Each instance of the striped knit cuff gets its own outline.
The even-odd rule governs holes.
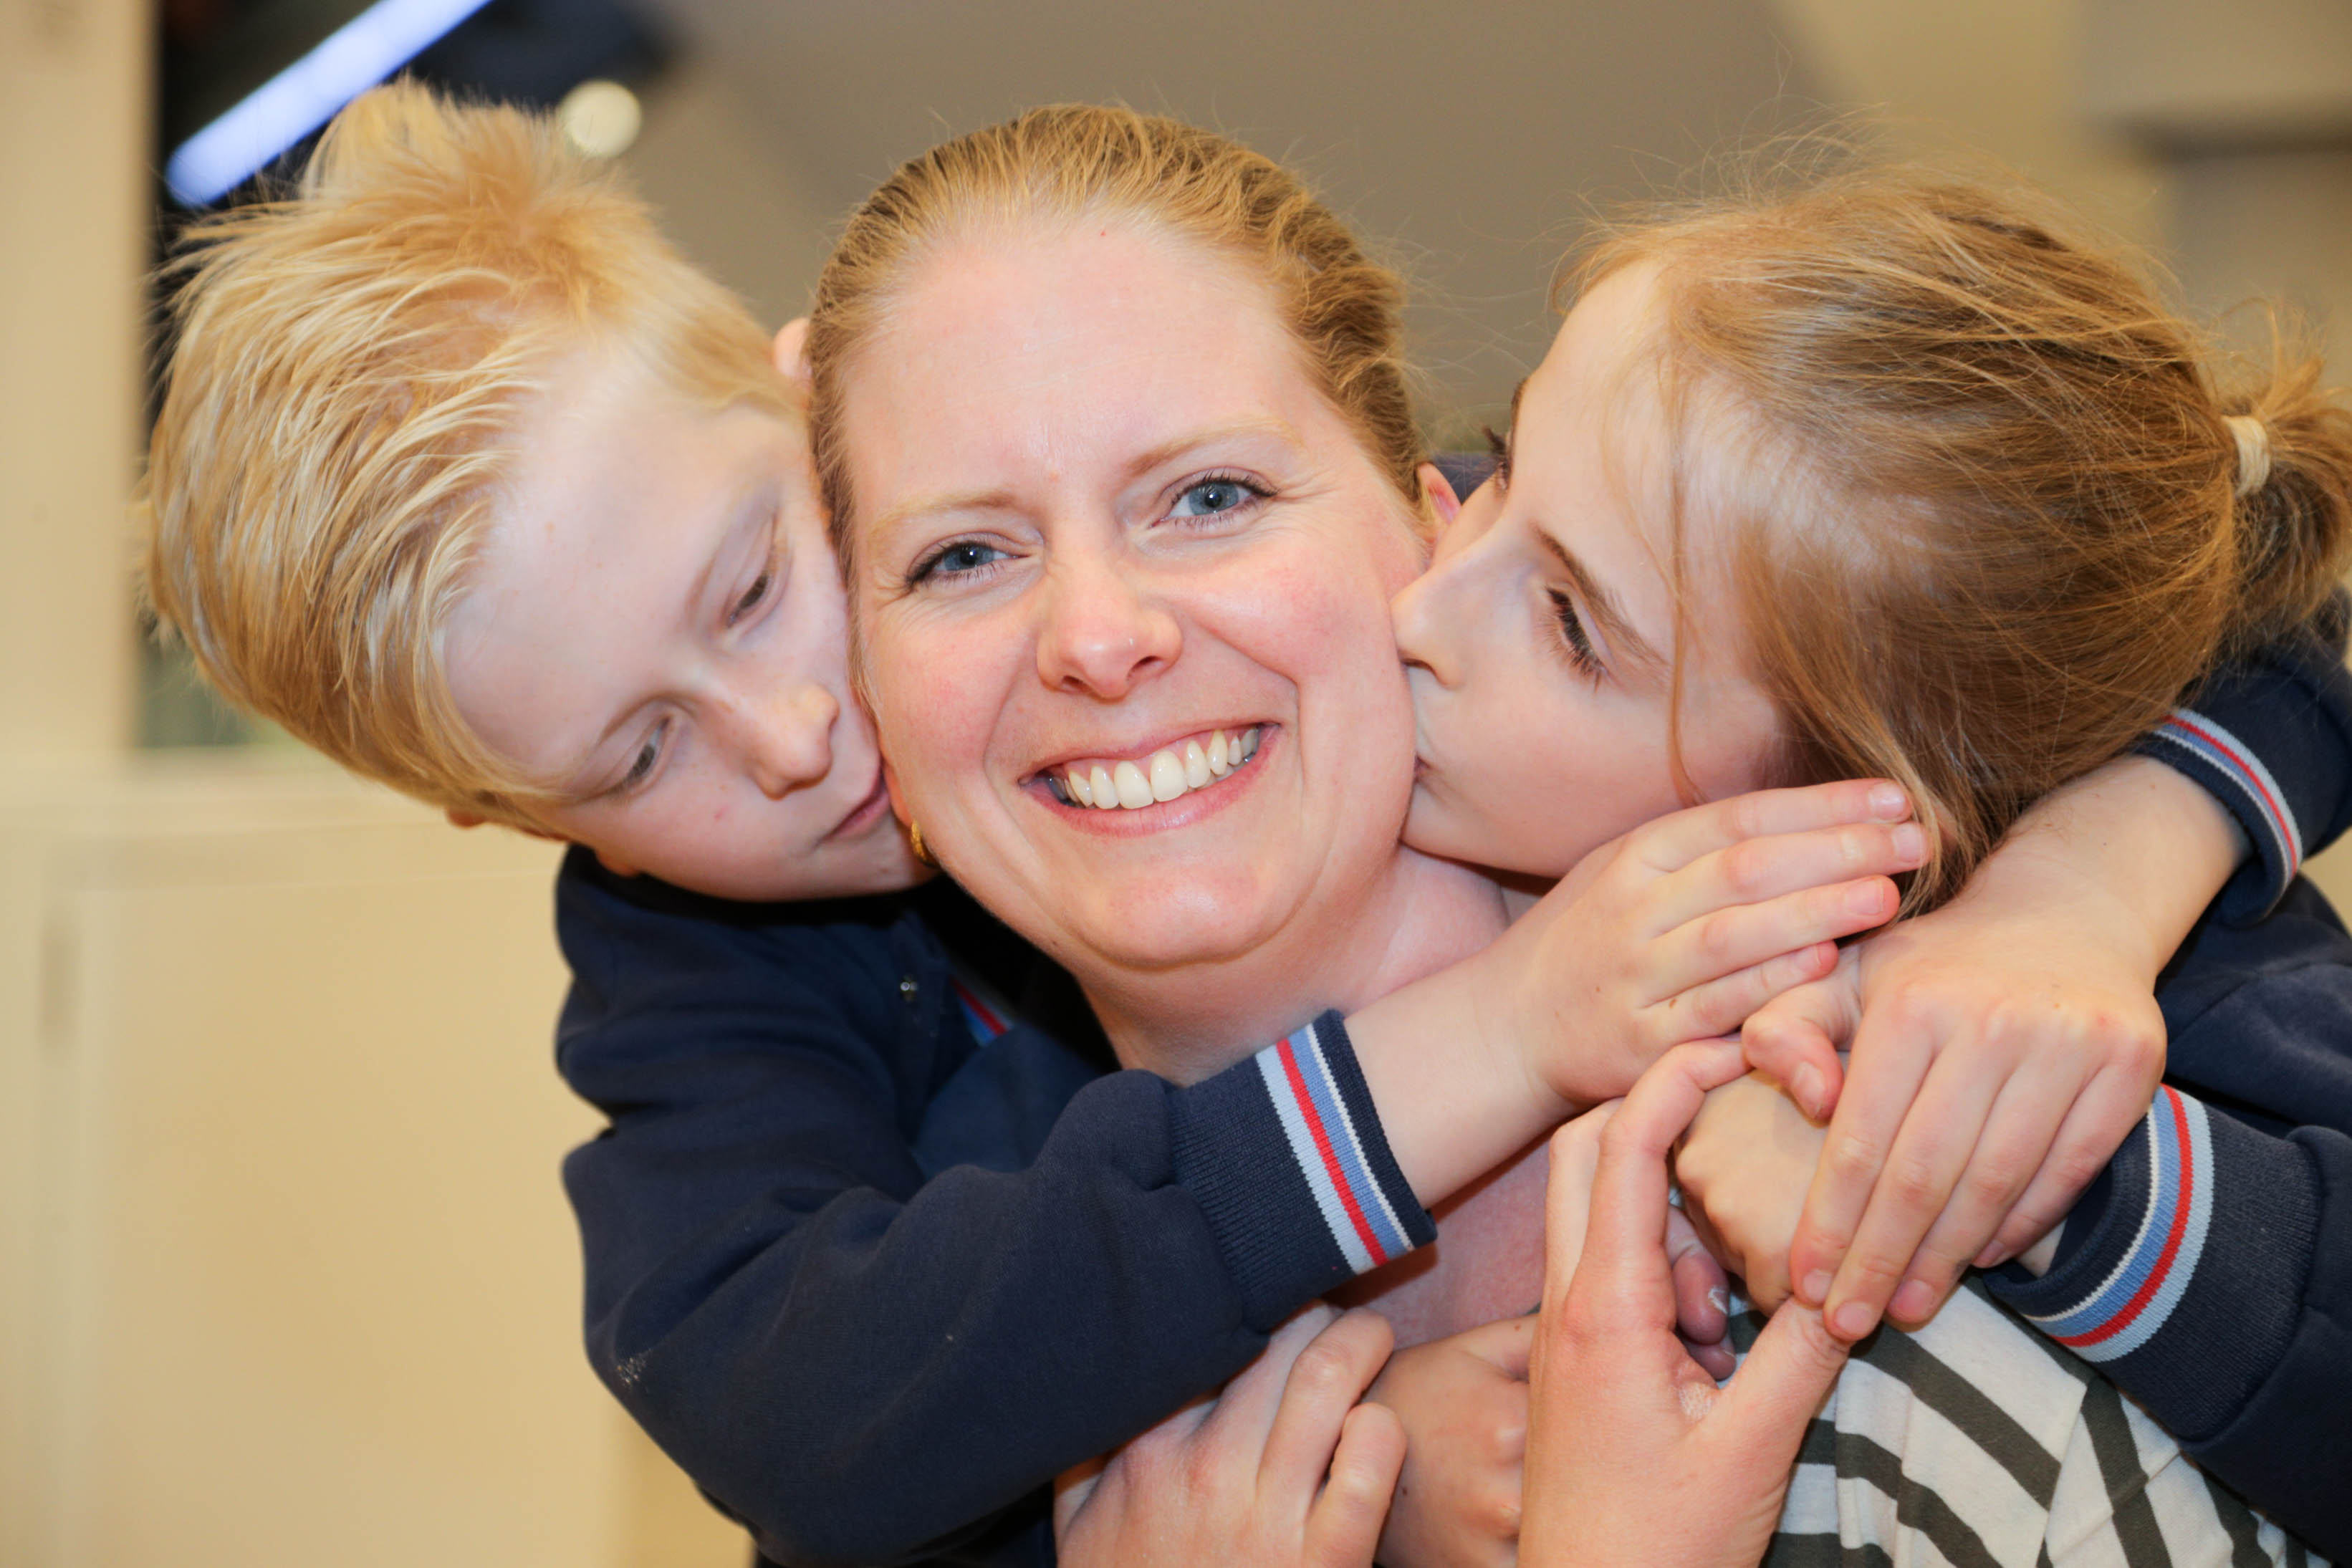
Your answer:
[[[1434,1225],[1396,1165],[1339,1013],[1330,1012],[1217,1077],[1176,1093],[1173,1135],[1177,1180],[1193,1193],[1215,1234],[1254,1325],[1268,1329],[1311,1299],[1435,1239]]]
[[[2255,861],[2234,878],[2224,896],[2233,919],[2242,922],[2269,914],[2299,872],[2305,851],[2301,830],[2288,796],[2262,759],[2243,740],[2210,716],[2186,708],[2178,710],[2136,748],[2178,770],[2205,789],[2239,821],[2254,852]]]
[[[2097,1365],[2185,1442],[2217,1430],[2253,1394],[2292,1341],[2316,1231],[2318,1206],[2313,1174],[2301,1150],[2209,1110],[2203,1103],[2166,1085],[2098,1184],[2105,1200],[2071,1214],[2059,1259],[2048,1275],[2035,1281],[2012,1266],[1992,1276],[1993,1292],[2055,1342]]]

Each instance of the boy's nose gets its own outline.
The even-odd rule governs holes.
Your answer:
[[[1174,617],[1139,591],[1121,562],[1057,563],[1045,590],[1036,656],[1039,675],[1047,686],[1114,701],[1121,699],[1151,673],[1172,663],[1181,651],[1181,631]]]
[[[821,685],[803,682],[762,700],[740,699],[730,710],[747,771],[764,796],[773,800],[824,779],[831,768],[832,729],[840,714],[839,701]]]

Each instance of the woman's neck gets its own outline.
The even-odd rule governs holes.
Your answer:
[[[1334,897],[1325,918],[1297,920],[1291,934],[1227,959],[1166,971],[1098,977],[1085,988],[1121,1061],[1186,1083],[1209,1076],[1302,1025],[1328,1007],[1349,1012],[1475,952],[1493,940],[1507,924],[1501,890],[1485,874],[1401,847],[1361,897]]]

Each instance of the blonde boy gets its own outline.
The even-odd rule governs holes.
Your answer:
[[[871,729],[847,694],[840,590],[808,468],[801,398],[740,303],[678,256],[614,176],[568,151],[550,120],[507,108],[458,107],[405,82],[370,92],[337,117],[290,197],[199,221],[187,237],[169,380],[150,450],[145,590],[217,690],[351,768],[468,821],[490,821],[590,845],[606,863],[735,898],[796,898],[892,891],[920,874],[888,810]]]

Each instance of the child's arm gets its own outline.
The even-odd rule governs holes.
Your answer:
[[[705,1489],[782,1556],[879,1561],[919,1551],[1013,1504],[1067,1466],[1117,1446],[1244,1365],[1298,1305],[1431,1236],[1423,1203],[1516,1152],[1560,1092],[1538,1063],[1474,1047],[1476,1016],[1413,1015],[1442,1078],[1493,1077],[1478,1103],[1534,1103],[1468,1128],[1443,1126],[1463,1098],[1375,1102],[1336,1019],[1185,1089],[1135,1071],[1028,1094],[1024,1114],[996,1119],[1053,1129],[991,1170],[963,1164],[927,1177],[917,1150],[924,1118],[981,1076],[999,1100],[1055,1075],[1011,1071],[1055,1048],[1024,1027],[974,1053],[949,1002],[947,962],[919,924],[884,928],[635,894],[575,854],[562,883],[559,926],[576,975],[559,1058],[572,1085],[613,1119],[566,1166],[587,1258],[591,1359],[634,1415]],[[1791,947],[1826,957],[1825,936],[1873,924],[1890,909],[1899,824],[1881,821],[1745,840],[1799,805],[1866,798],[1867,785],[1786,792],[1765,813],[1723,802],[1653,827],[1527,928],[1527,964],[1561,993],[1514,1038],[1618,1042],[1623,1016],[1643,1010],[1663,1039],[1680,1017],[1748,1006],[1755,965]],[[1876,895],[1865,911],[1801,890],[1714,915],[1715,910],[1822,878]],[[1410,1178],[1390,1154],[1384,1117],[1442,1154]],[[1618,912],[1590,927],[1554,915],[1597,899]],[[1675,985],[1706,986],[1730,967],[1734,984],[1681,1007]],[[1585,1050],[1598,1077],[1625,1072],[1617,1050]],[[1653,951],[1666,972],[1615,961],[1631,946]],[[1489,989],[1455,988],[1456,1000],[1492,1003]]]
[[[2219,912],[2234,920],[2272,907],[2305,852],[2330,842],[2352,815],[2352,682],[2340,663],[2340,606],[2331,605],[2319,624],[2218,675],[2142,749],[2166,765],[2124,759],[2037,804],[1952,905],[1864,946],[1864,1011],[1854,1030],[1854,1083],[1839,1094],[1828,1033],[1843,1004],[1810,989],[1783,998],[1749,1022],[1750,1053],[1817,1112],[1834,1103],[1832,1157],[1818,1178],[1791,1263],[1801,1297],[1826,1304],[1840,1332],[1864,1333],[1883,1310],[1914,1322],[1932,1312],[1969,1260],[2015,1255],[2068,1207],[2135,1121],[2162,1062],[2162,1034],[2148,999],[2158,972],[2227,879]],[[2230,875],[2251,844],[2253,862]]]

